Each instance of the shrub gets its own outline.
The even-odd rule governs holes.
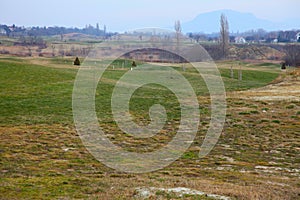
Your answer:
[[[287,109],[293,109],[295,106],[291,104],[291,105],[286,106]]]
[[[250,115],[250,112],[240,112],[239,115]]]
[[[253,110],[249,112],[252,114],[258,114],[260,113],[256,110]]]
[[[273,124],[274,123],[280,124],[280,120],[272,120]]]
[[[78,57],[77,56],[74,62],[74,65],[78,65],[79,66],[80,65],[80,61]]]
[[[132,66],[132,67],[136,67],[137,66],[135,61],[133,61]]]

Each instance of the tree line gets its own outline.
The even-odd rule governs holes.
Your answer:
[[[259,43],[273,43],[267,45],[271,47],[285,53],[284,64],[294,66],[300,66],[300,45],[290,42],[300,42],[300,31],[293,30],[291,31],[278,31],[268,32],[262,29],[258,29],[257,31],[248,31],[237,35],[241,36],[245,36],[245,41],[255,41]],[[214,38],[212,40],[216,41],[215,45],[206,43],[202,43],[202,45],[207,51],[213,59],[227,59],[229,55],[230,46],[230,42],[233,42],[233,38],[231,38],[235,36],[230,35],[229,28],[229,24],[227,18],[224,14],[221,14],[220,19],[220,30],[218,34],[213,35]],[[189,33],[188,36],[193,39],[195,39],[198,43],[200,42],[209,41],[208,37],[209,36],[205,34]],[[247,46],[242,46],[249,49],[256,54],[260,54],[261,56],[266,57],[260,50],[259,48],[253,45],[248,45],[251,43],[248,43]],[[175,28],[177,43],[178,41],[178,33],[181,33],[181,29],[180,20],[175,21],[174,30]],[[276,45],[277,42],[284,43],[289,43],[284,45]],[[249,51],[245,53],[249,56]]]
[[[46,36],[61,35],[71,33],[78,33],[96,36],[108,37],[112,35],[117,34],[115,33],[107,32],[107,29],[105,24],[101,30],[98,23],[97,23],[95,27],[91,25],[87,25],[83,28],[79,28],[75,27],[75,28],[71,27],[71,28],[53,26],[55,27],[45,27],[47,26],[41,27],[37,26],[28,28],[15,26],[15,25],[10,26],[6,25],[0,25],[0,33],[5,35],[9,37],[31,36]]]

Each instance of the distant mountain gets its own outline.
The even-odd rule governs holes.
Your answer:
[[[228,20],[230,32],[238,32],[236,31],[242,32],[250,30],[257,29],[261,28],[268,31],[275,30],[296,29],[300,29],[300,19],[293,19],[285,21],[279,23],[257,18],[256,16],[250,13],[244,13],[231,10],[220,10],[216,11],[205,13],[199,15],[192,20],[188,22],[182,24],[182,31],[186,33],[189,32],[201,32],[208,33],[219,32],[220,26],[220,17],[223,12]]]

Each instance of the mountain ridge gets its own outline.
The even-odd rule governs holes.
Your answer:
[[[251,30],[262,29],[268,31],[272,31],[292,29],[300,29],[300,19],[294,19],[284,20],[281,22],[275,22],[268,20],[258,18],[254,14],[246,12],[242,12],[231,10],[225,9],[227,10],[219,10],[203,13],[198,15],[190,21],[182,23],[182,31],[186,33],[189,32],[195,32],[212,33],[219,32],[220,24],[220,17],[222,13],[226,15],[229,25],[229,32],[243,32]]]

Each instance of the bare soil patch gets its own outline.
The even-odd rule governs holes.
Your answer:
[[[284,100],[289,101],[300,101],[300,69],[296,69],[291,72],[285,73],[287,74],[282,74],[281,77],[276,80],[275,83],[266,86],[261,88],[253,89],[245,91],[232,92],[232,93],[228,95],[231,97],[245,99],[251,99],[261,101],[280,101]]]

